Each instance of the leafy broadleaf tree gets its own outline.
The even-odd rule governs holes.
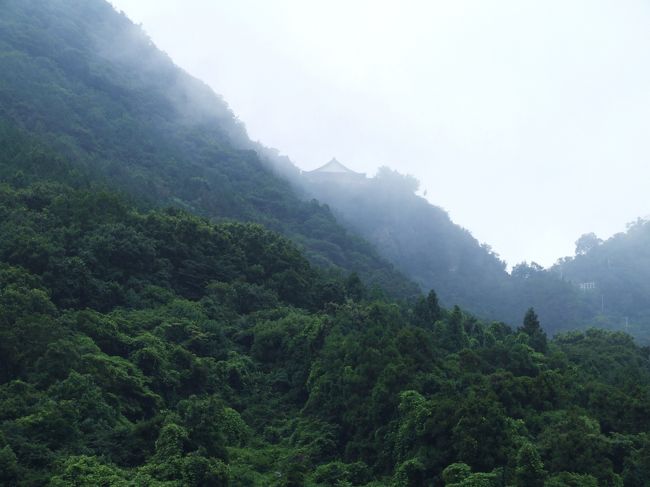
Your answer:
[[[516,483],[516,487],[544,487],[544,483],[546,475],[541,458],[534,445],[530,443],[525,443],[519,450],[517,454],[517,463],[515,475]]]

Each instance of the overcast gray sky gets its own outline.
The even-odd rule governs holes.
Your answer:
[[[650,214],[650,3],[645,0],[421,0],[111,0],[116,7],[145,28],[152,40],[182,67],[220,92],[246,126],[251,137],[288,155],[302,169],[313,169],[335,156],[350,168],[372,175],[381,164],[418,177],[429,201],[448,210],[453,220],[470,230],[480,241],[490,244],[510,265],[525,260],[550,265],[559,257],[572,254],[577,236],[594,230],[602,239],[625,229],[625,223]]]

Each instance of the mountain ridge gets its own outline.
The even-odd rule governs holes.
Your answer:
[[[1,60],[0,118],[32,134],[65,157],[131,194],[166,205],[180,206],[205,216],[255,221],[290,236],[305,250],[312,261],[340,272],[358,272],[371,286],[376,284],[396,296],[407,297],[418,293],[417,287],[393,269],[391,264],[380,258],[369,244],[340,227],[327,208],[314,202],[299,200],[287,182],[272,174],[262,160],[273,155],[269,149],[260,157],[256,151],[260,146],[249,140],[242,125],[223,101],[205,85],[176,67],[168,57],[157,49],[143,31],[107,3],[99,0],[66,2],[57,0],[20,2],[9,0],[4,3],[5,15],[0,20],[0,40],[4,54]]]
[[[532,304],[551,333],[597,323],[619,329],[632,318],[630,330],[643,339],[648,314],[622,295],[624,287],[618,284],[610,314],[600,312],[602,307],[594,295],[585,294],[565,278],[572,272],[544,271],[534,265],[518,264],[508,277],[499,258],[451,220],[443,210],[416,198],[412,179],[387,170],[371,180],[364,190],[346,195],[306,182],[290,159],[251,140],[226,103],[207,86],[176,67],[168,56],[158,50],[140,28],[103,1],[5,0],[5,15],[0,20],[0,119],[18,127],[70,162],[89,179],[98,178],[125,192],[144,205],[173,205],[210,218],[254,221],[287,235],[305,252],[311,262],[339,274],[357,272],[365,282],[398,298],[415,299],[419,288],[434,289],[445,306],[460,305],[479,316],[514,323]],[[626,274],[629,282],[643,281],[642,264]],[[419,217],[408,220],[409,211]]]
[[[12,487],[438,487],[644,487],[650,474],[650,347],[640,347],[625,333],[594,329],[547,336],[539,316],[528,308],[516,330],[501,322],[484,322],[457,306],[446,310],[433,291],[410,302],[364,285],[351,263],[408,297],[412,286],[366,251],[373,248],[342,231],[326,206],[286,193],[287,182],[268,177],[256,151],[232,148],[227,131],[212,131],[209,119],[195,124],[177,123],[173,102],[158,103],[165,79],[142,80],[128,69],[102,77],[116,66],[86,51],[85,33],[131,25],[97,0],[0,0],[0,69],[0,87],[0,484]],[[525,288],[524,300],[557,299],[557,279],[535,265],[517,265],[512,274]],[[615,246],[584,238],[582,259],[612,257],[612,250],[646,246],[646,225],[629,233],[633,240]],[[338,254],[342,265],[337,272],[326,265]],[[274,225],[294,237],[293,241],[273,230]],[[573,318],[556,309],[558,320]],[[66,54],[66,44],[80,48]]]

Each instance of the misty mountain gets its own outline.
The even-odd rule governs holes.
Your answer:
[[[0,187],[0,486],[320,487],[527,486],[563,487],[609,485],[642,486],[648,477],[650,372],[648,349],[637,346],[628,335],[595,329],[547,338],[534,311],[529,309],[517,330],[500,323],[482,323],[459,308],[441,309],[433,293],[413,306],[371,297],[358,280],[334,278],[310,265],[292,242],[255,224],[215,223],[177,208],[140,210],[123,196],[88,183],[77,168],[19,132],[4,131],[0,167],[15,169]],[[40,175],[34,182],[15,168],[19,165]]]
[[[340,221],[375,245],[381,254],[395,264],[397,268],[416,282],[425,290],[435,289],[443,304],[448,305],[458,304],[484,317],[504,319],[511,317],[506,313],[510,306],[510,282],[505,263],[486,245],[481,245],[467,230],[452,222],[447,212],[415,194],[419,184],[415,178],[402,175],[383,166],[373,178],[354,178],[346,181],[345,176],[319,177],[318,172],[306,173],[301,179],[303,187],[316,198],[330,205]]]
[[[603,241],[593,234],[584,234],[576,243],[576,255],[562,259],[550,270],[573,283],[579,290],[583,302],[593,316],[592,324],[627,331],[648,341],[650,337],[648,330],[650,322],[650,221],[640,219],[628,225],[627,230]]]
[[[382,167],[373,178],[360,177],[341,164],[339,173],[329,173],[326,166],[291,179],[309,194],[328,204],[342,223],[374,244],[380,253],[425,290],[434,290],[446,306],[457,304],[483,318],[515,323],[528,307],[534,306],[542,318],[547,331],[553,333],[586,325],[591,316],[576,286],[555,272],[549,272],[534,263],[521,263],[508,273],[504,262],[486,244],[482,244],[467,230],[454,223],[446,212],[416,194],[419,184],[416,178]]]
[[[458,304],[481,317],[516,323],[528,307],[534,306],[549,333],[597,324],[641,335],[648,318],[643,306],[646,276],[641,246],[615,251],[605,259],[601,253],[624,244],[610,243],[584,248],[576,258],[564,259],[549,272],[533,264],[518,264],[509,276],[501,259],[451,220],[445,211],[415,195],[415,181],[386,169],[356,186],[315,183],[305,178],[289,159],[249,139],[244,128],[223,100],[208,87],[178,68],[166,54],[157,49],[139,27],[102,0],[4,1],[0,27],[0,132],[6,160],[13,154],[14,163],[1,166],[3,180],[27,183],[39,180],[96,181],[127,193],[142,207],[172,205],[215,220],[233,219],[258,222],[291,238],[313,263],[337,273],[358,272],[365,282],[380,287],[393,296],[408,297],[417,294],[418,284],[423,290],[435,289],[444,305]],[[611,242],[628,241],[637,230]],[[63,159],[73,169],[57,170]]]
[[[519,263],[508,273],[504,262],[486,244],[481,244],[465,229],[452,222],[447,212],[417,195],[418,181],[385,167],[380,169],[375,177],[347,177],[345,172],[334,174],[307,172],[293,180],[316,198],[328,204],[341,222],[374,244],[380,253],[425,290],[434,289],[445,306],[457,304],[481,317],[515,323],[528,307],[533,306],[542,318],[547,331],[554,333],[596,325],[617,330],[626,330],[646,343],[650,338],[646,328],[650,323],[650,223],[640,220],[629,226],[628,231],[603,242],[591,233],[578,239],[576,256],[561,258],[555,266],[545,269],[535,263]]]
[[[642,218],[628,225],[627,231],[615,235],[604,241],[592,233],[581,236],[576,242],[576,255],[559,259],[555,265],[546,270],[535,264],[522,263],[514,267],[511,273],[513,294],[520,303],[526,302],[533,306],[552,324],[547,330],[552,332],[571,329],[583,329],[594,326],[630,333],[642,343],[650,343],[650,250],[650,223]]]
[[[0,21],[0,121],[32,138],[49,151],[70,162],[88,179],[99,180],[128,193],[145,204],[172,205],[215,219],[234,219],[257,222],[291,237],[313,262],[338,272],[356,272],[371,285],[377,285],[396,296],[412,296],[418,292],[417,287],[401,275],[366,242],[342,228],[327,207],[300,198],[286,181],[276,175],[269,160],[280,161],[272,152],[250,141],[243,126],[221,98],[205,85],[178,68],[166,54],[157,49],[141,29],[103,0],[9,0],[2,2]],[[25,168],[23,177],[35,177]]]
[[[312,174],[299,174],[289,160],[249,140],[241,125],[215,94],[176,68],[130,22],[101,0],[0,0],[0,485],[23,487],[113,486],[188,487],[545,487],[646,486],[650,471],[650,351],[623,332],[593,329],[548,336],[543,327],[555,331],[590,317],[601,293],[601,310],[618,314],[636,305],[641,320],[650,268],[650,224],[640,221],[606,243],[589,234],[578,240],[577,255],[546,271],[535,264],[520,264],[508,275],[498,257],[449,220],[445,212],[414,195],[415,180],[384,169],[372,181],[352,173],[333,190]],[[524,301],[540,305],[549,321],[530,308],[516,318],[517,329],[500,322],[484,322],[457,306],[446,310],[433,291],[413,302],[402,298],[418,288],[376,255],[374,247],[337,223],[336,214],[424,285],[434,282],[446,301],[465,300],[485,314],[511,312]],[[387,286],[391,295],[364,285],[355,268],[373,285]],[[274,175],[289,172],[298,189]],[[311,197],[336,203],[334,213]]]

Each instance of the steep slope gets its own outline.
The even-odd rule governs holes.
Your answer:
[[[415,308],[363,299],[363,290],[324,275],[308,263],[289,241],[254,224],[214,223],[177,209],[141,212],[118,195],[85,185],[60,159],[57,165],[80,190],[43,180],[30,186],[20,179],[0,186],[0,485],[27,487],[53,486],[266,487],[353,485],[371,487],[546,485],[552,487],[610,485],[642,486],[648,477],[650,372],[648,353],[624,334],[593,330],[547,340],[532,310],[516,332],[502,324],[483,324],[456,308],[450,312],[438,307],[433,296]]]
[[[177,68],[137,27],[103,0],[4,0],[0,20],[0,145],[4,159],[0,167],[2,178],[17,184],[39,180],[78,181],[103,181],[135,198],[140,206],[173,205],[216,220],[233,219],[258,222],[291,238],[312,262],[339,273],[358,272],[366,283],[383,287],[393,296],[406,297],[417,294],[417,288],[384,259],[388,259],[425,289],[434,288],[447,306],[458,303],[480,316],[514,323],[530,305],[535,306],[550,333],[595,324],[627,330],[647,342],[646,271],[642,225],[583,255],[565,260],[549,273],[533,265],[519,265],[508,277],[500,260],[464,230],[454,225],[443,211],[415,196],[410,181],[387,171],[364,187],[347,193],[325,188],[306,188],[311,195],[334,208],[338,217],[348,225],[346,231],[327,208],[298,193],[273,171],[282,172],[295,182],[301,178],[289,161],[252,141],[224,102],[207,87]],[[595,282],[595,288],[582,291],[578,284]],[[71,162],[72,169],[59,170],[62,159]],[[358,232],[371,243],[354,236]],[[380,248],[382,259],[372,245]]]
[[[646,342],[650,342],[650,221],[640,219],[629,225],[626,232],[617,234],[603,242],[592,234],[582,236],[577,243],[577,254],[573,257],[561,259],[551,270],[574,284],[579,290],[581,297],[592,318],[592,323],[611,328],[625,330],[641,338]]]
[[[503,319],[511,318],[511,293],[509,277],[504,264],[487,246],[481,244],[466,230],[453,223],[445,211],[415,194],[418,184],[414,178],[403,176],[387,168],[381,168],[376,177],[342,184],[336,181],[315,179],[308,176],[303,178],[302,183],[306,190],[331,206],[341,221],[373,243],[381,254],[395,264],[397,268],[413,279],[425,290],[434,289],[445,305],[458,304],[484,317]],[[524,312],[520,309],[517,318]]]
[[[73,133],[51,130],[50,105],[36,97],[11,104],[12,119],[24,121],[22,129],[0,124],[0,485],[24,487],[110,486],[193,487],[329,487],[333,486],[408,487],[438,485],[454,487],[518,485],[550,487],[644,485],[650,476],[650,350],[638,347],[626,334],[592,330],[548,339],[532,309],[516,331],[501,323],[484,324],[461,310],[442,310],[433,293],[413,306],[379,299],[353,277],[346,279],[314,268],[291,241],[254,223],[215,222],[176,208],[142,210],[132,172],[154,177],[158,174],[140,162],[131,164],[105,158],[97,147],[84,148]],[[167,172],[151,191],[166,187],[171,193],[154,198],[158,204],[174,199]],[[521,266],[516,275],[530,284],[539,280],[535,266]],[[260,212],[250,193],[243,193],[244,211]],[[234,166],[246,164],[238,150],[231,148]],[[52,61],[27,58],[20,63],[50,66]],[[46,98],[49,88],[34,86],[28,91]],[[30,86],[32,72],[26,68],[19,81]],[[193,170],[192,159],[182,160],[178,169]],[[105,186],[120,186],[126,194],[117,194]],[[43,102],[42,115],[31,106]],[[106,177],[124,178],[119,185]],[[260,177],[259,182],[283,183]]]
[[[375,178],[340,180],[330,177],[321,178],[308,174],[292,179],[309,193],[330,205],[340,221],[375,245],[380,253],[426,290],[434,289],[444,305],[458,304],[481,317],[515,323],[529,306],[537,310],[549,334],[596,325],[618,330],[628,331],[645,343],[650,342],[650,334],[644,330],[650,322],[650,310],[647,305],[647,297],[650,293],[649,225],[642,220],[631,226],[627,233],[616,236],[603,244],[594,236],[584,236],[579,243],[580,253],[576,257],[563,259],[551,269],[545,269],[534,263],[522,263],[515,266],[510,274],[506,272],[504,263],[486,245],[482,245],[466,230],[453,223],[446,212],[415,195],[419,183],[413,177],[401,175],[387,168],[381,168]]]
[[[261,148],[249,141],[245,131],[224,102],[207,87],[181,70],[163,53],[158,50],[140,29],[102,0],[4,0],[0,20],[0,120],[34,135],[50,148],[71,161],[90,178],[100,178],[133,195],[163,205],[171,204],[211,218],[229,218],[259,222],[290,237],[304,249],[312,262],[346,272],[357,271],[368,283],[380,285],[396,297],[417,294],[417,288],[377,255],[371,245],[345,231],[326,208],[315,203],[301,201],[286,182],[272,173],[260,157]]]

